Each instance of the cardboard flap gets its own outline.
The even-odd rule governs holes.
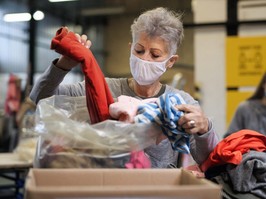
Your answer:
[[[199,179],[189,172],[182,169],[31,169],[28,175],[25,192],[25,199],[52,199],[65,198],[63,199],[91,198],[100,197],[101,199],[108,198],[136,198],[140,199],[149,198],[156,198],[160,199],[171,198],[182,198],[205,199],[221,199],[221,187],[213,183],[203,179]]]
[[[102,186],[115,185],[124,186],[128,185],[132,186],[139,185],[175,185],[180,184],[181,170],[159,169],[131,169],[133,170],[127,169],[31,169],[31,179],[35,181],[36,186],[85,186]]]

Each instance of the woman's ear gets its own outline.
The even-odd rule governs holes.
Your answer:
[[[130,42],[129,41],[128,45],[131,50],[132,43]]]
[[[179,57],[177,54],[175,55],[173,55],[169,60],[167,66],[167,68],[171,68],[174,64],[174,63],[178,61]]]

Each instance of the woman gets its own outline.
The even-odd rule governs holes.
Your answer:
[[[190,141],[190,150],[194,159],[199,164],[204,161],[215,146],[218,141],[217,137],[213,130],[212,123],[203,113],[198,103],[188,93],[160,83],[160,78],[165,71],[171,68],[178,59],[177,50],[181,43],[183,36],[183,27],[178,14],[163,8],[156,8],[140,15],[133,23],[131,27],[132,37],[132,42],[130,45],[131,54],[130,59],[130,68],[133,78],[105,78],[114,98],[123,95],[134,97],[138,99],[144,99],[154,97],[158,97],[165,93],[179,93],[186,100],[186,105],[178,105],[176,108],[187,113],[178,120],[178,125],[183,127],[186,132],[192,135]],[[84,81],[73,85],[60,85],[66,73],[78,64],[63,55],[57,60],[55,60],[49,68],[45,72],[34,86],[30,95],[31,99],[37,103],[40,99],[57,94],[76,96],[85,95]],[[172,164],[177,165],[178,152],[173,150],[169,141],[166,137],[162,136],[159,143],[144,150],[150,158],[153,168],[165,168]],[[82,44],[89,48],[91,43],[84,34],[83,36],[76,35]]]
[[[266,74],[265,72],[255,92],[250,98],[243,102],[239,104],[232,120],[230,124],[227,132],[224,137],[226,137],[229,135],[242,129],[248,129],[256,131],[265,135],[266,135]]]

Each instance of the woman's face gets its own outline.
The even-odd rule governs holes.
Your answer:
[[[170,57],[170,55],[167,48],[167,44],[164,40],[159,37],[155,37],[151,38],[146,35],[145,33],[141,33],[138,39],[133,47],[133,49],[132,53],[136,56],[143,60],[147,61],[160,62],[165,60]]]

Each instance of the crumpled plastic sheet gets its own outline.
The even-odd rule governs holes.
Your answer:
[[[35,122],[36,122],[35,131],[40,135],[37,146],[37,150],[35,160],[37,167],[51,167],[47,163],[56,159],[57,155],[81,157],[85,157],[90,159],[89,165],[92,159],[98,158],[103,160],[112,159],[120,159],[119,162],[121,162],[121,157],[125,157],[128,160],[130,152],[142,150],[154,144],[155,144],[157,136],[161,133],[160,127],[156,124],[152,123],[148,124],[133,123],[126,123],[114,120],[106,120],[102,122],[91,125],[89,122],[89,115],[87,110],[85,97],[53,96],[42,100],[38,103],[36,111]],[[94,165],[94,167],[120,167],[116,163],[112,165],[103,165],[107,162],[105,162]],[[68,167],[79,166],[78,161],[74,164]],[[86,162],[84,162],[82,167],[86,167]],[[63,166],[63,163],[56,166],[57,167]],[[127,161],[122,161],[123,164]],[[47,158],[48,156],[54,158]],[[91,165],[87,167],[93,167]],[[125,165],[119,165],[122,167]],[[60,162],[65,162],[65,160]]]

